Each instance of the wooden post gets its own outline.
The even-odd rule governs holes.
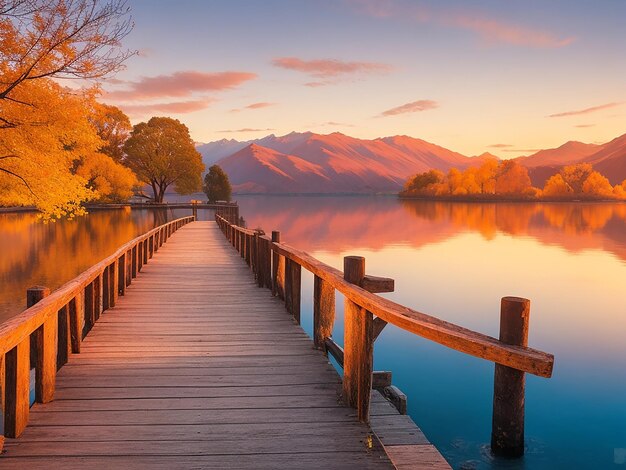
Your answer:
[[[54,395],[57,365],[57,337],[58,317],[50,316],[39,328],[32,333],[31,338],[31,348],[35,350],[34,359],[34,363],[36,379],[35,384],[35,389],[36,401],[39,403],[47,403],[53,400]],[[27,307],[31,307],[49,295],[51,290],[46,287],[37,286],[27,289]]]
[[[125,276],[125,283],[126,287],[129,287],[132,281],[132,266],[133,254],[132,249],[126,251],[125,258],[126,269]]]
[[[57,329],[58,333],[57,354],[57,371],[64,365],[67,363],[71,352],[71,337],[70,328],[69,305],[66,305],[59,310],[57,316]]]
[[[144,239],[143,244],[143,260],[142,265],[144,265],[148,263],[148,240],[146,239]]]
[[[272,277],[272,257],[271,240],[266,237],[263,240],[264,262],[264,274],[263,278],[265,287],[272,290],[273,286]]]
[[[110,299],[111,295],[110,291],[111,287],[110,282],[109,270],[108,266],[104,268],[102,275],[102,294],[103,292],[102,301],[102,311],[104,312],[110,308]]]
[[[291,265],[286,276],[287,283],[290,285],[290,298],[288,310],[293,316],[296,321],[300,324],[301,316],[301,266],[297,263],[288,259],[287,261]]]
[[[248,266],[251,266],[251,244],[252,236],[248,233],[244,236],[246,236],[245,245],[245,259]]]
[[[144,241],[139,241],[136,247],[137,251],[137,272],[141,272],[141,271],[143,264],[143,260],[144,256],[143,253],[143,249]]]
[[[135,245],[131,250],[132,255],[131,272],[131,278],[136,278],[139,267],[138,258],[138,245]]]
[[[126,289],[126,276],[127,268],[126,270],[127,257],[125,253],[119,257],[117,264],[118,268],[118,281],[115,285],[117,289],[119,296],[124,296]]]
[[[273,251],[272,270],[272,294],[282,299],[285,298],[285,257]],[[272,231],[272,242],[281,243],[280,231]]]
[[[325,349],[325,340],[331,336],[335,318],[335,288],[329,283],[316,275],[314,279],[313,319],[314,339],[315,346],[319,349]]]
[[[373,362],[373,314],[349,300],[345,299],[344,310],[345,325],[344,330],[344,378],[343,383],[344,397],[348,405],[357,408],[359,420],[367,423],[369,419],[369,406],[372,382]],[[344,280],[359,286],[365,276],[365,258],[356,256],[344,257]]]
[[[29,417],[29,398],[30,392],[29,388],[30,372],[30,336],[27,336],[24,340],[5,354],[5,392],[4,429],[4,435],[11,438],[15,438],[19,437],[27,425]]]
[[[264,252],[262,248],[262,241],[261,236],[262,236],[260,232],[255,232],[255,240],[257,260],[257,270],[256,274],[257,282],[258,287],[262,287],[264,285],[264,281],[263,276],[265,272],[264,267],[264,260],[263,258]]]
[[[493,409],[491,448],[493,453],[498,456],[515,457],[523,456],[524,450],[525,372],[495,363]],[[530,304],[528,299],[513,297],[503,297],[501,302],[500,333],[499,337],[500,341],[507,344],[526,347],[528,343]]]
[[[82,338],[86,337],[86,336],[95,324],[94,299],[94,289],[93,282],[84,287],[84,324],[82,334]]]
[[[119,294],[119,270],[118,265],[119,267],[119,260],[115,260],[113,264],[109,266],[110,274],[111,278],[110,279],[111,293],[110,304],[110,308],[115,307]]]
[[[72,353],[80,353],[83,327],[82,323],[85,316],[84,313],[84,291],[76,294],[75,298],[70,301],[69,306],[70,335],[71,347]],[[108,276],[105,269],[105,278],[109,277]]]
[[[99,320],[100,316],[102,312],[102,303],[103,291],[102,280],[103,276],[101,274],[95,278],[93,282],[93,314],[94,322]]]

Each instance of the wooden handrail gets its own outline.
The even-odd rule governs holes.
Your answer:
[[[79,353],[82,339],[98,319],[101,313],[115,305],[118,295],[123,295],[127,286],[164,242],[180,227],[196,219],[192,216],[174,220],[153,229],[124,244],[111,255],[85,271],[48,295],[49,290],[43,287],[29,289],[28,308],[0,325],[0,374],[4,369],[5,383],[3,388],[0,376],[0,391],[4,396],[4,435],[18,438],[28,423],[29,409],[30,369],[35,367],[37,380],[36,399],[40,404],[53,400],[57,369],[67,363],[70,353]]]
[[[341,271],[318,260],[307,253],[285,244],[271,242],[271,237],[261,236],[260,238],[272,243],[272,250],[288,259],[293,261],[326,281],[353,302],[371,312],[378,317],[402,329],[461,352],[542,377],[551,377],[554,363],[554,355],[527,347],[514,346],[504,343],[495,338],[454,324],[404,306],[370,292],[345,280]],[[253,234],[256,232],[234,225],[230,226],[239,233]]]
[[[344,257],[344,272],[325,264],[307,253],[280,242],[280,232],[272,232],[272,237],[255,234],[252,242],[250,231],[229,223],[226,219],[216,214],[218,225],[237,250],[248,249],[250,244],[256,253],[255,260],[250,265],[260,285],[270,287],[273,294],[285,300],[285,308],[300,322],[300,269],[304,268],[314,274],[314,295],[313,316],[315,345],[326,350],[329,344],[334,347],[331,353],[344,353],[331,338],[335,312],[335,289],[345,295],[344,319],[345,323],[344,340],[345,352],[343,388],[346,402],[357,409],[360,421],[369,420],[369,391],[373,366],[372,349],[373,343],[385,324],[390,323],[404,330],[463,353],[495,362],[492,449],[497,455],[516,456],[523,454],[524,444],[523,428],[524,416],[524,372],[547,378],[553,373],[554,355],[527,347],[528,325],[530,302],[526,299],[505,296],[501,301],[500,340],[407,307],[372,293],[393,291],[393,280],[366,275],[364,271],[364,259],[360,257]],[[511,395],[515,403],[509,403]]]

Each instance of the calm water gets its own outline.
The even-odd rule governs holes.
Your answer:
[[[388,325],[375,344],[375,369],[393,371],[393,382],[409,397],[409,413],[455,468],[470,469],[626,468],[626,204],[476,204],[417,202],[404,203],[392,198],[311,198],[239,197],[241,212],[250,228],[281,231],[283,240],[340,269],[344,255],[365,255],[367,273],[396,278],[396,292],[384,295],[407,306],[497,337],[501,296],[513,295],[531,298],[530,345],[556,355],[554,375],[550,380],[528,376],[526,402],[527,456],[515,462],[495,461],[489,455],[493,377],[493,365],[421,339]],[[1,215],[0,312],[5,317],[22,309],[26,287],[41,283],[54,288],[112,252],[117,246],[166,219],[190,214],[183,210],[172,212],[134,211],[97,212],[77,221],[42,225],[31,214]],[[303,274],[303,327],[311,333],[312,276]],[[343,323],[339,313],[334,335],[341,343]],[[342,299],[338,298],[338,312],[342,311]],[[211,218],[207,210],[200,218]]]

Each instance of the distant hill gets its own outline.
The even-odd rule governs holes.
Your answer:
[[[580,162],[585,160],[602,148],[601,145],[590,144],[574,141],[569,141],[559,147],[552,149],[541,150],[529,156],[522,157],[518,157],[517,161],[528,168],[533,168],[543,166],[562,166]]]
[[[468,157],[428,142],[405,136],[388,137],[371,140],[353,138],[340,133],[324,135],[308,132],[288,134],[280,137],[272,135],[250,142],[243,148],[217,162],[228,174],[235,191],[241,193],[330,193],[339,194],[394,193],[401,189],[407,178],[416,173],[426,171],[433,168],[445,171],[453,167],[462,168],[480,164],[482,159]]]
[[[625,134],[607,143],[599,145],[571,141],[557,148],[544,150],[527,157],[518,157],[518,161],[529,168],[529,173],[533,186],[543,187],[548,178],[559,172],[563,166],[580,163],[592,163],[593,168],[608,178],[612,185],[620,183],[626,179],[626,134]]]
[[[394,193],[400,190],[407,179],[417,173],[435,169],[445,172],[453,167],[464,169],[470,166],[479,166],[484,160],[497,157],[489,153],[469,157],[429,142],[404,135],[378,138],[370,140],[351,137],[338,132],[326,135],[309,132],[293,132],[283,136],[270,135],[249,141],[226,139],[197,146],[207,167],[218,162],[228,174],[236,193],[300,193],[349,194]],[[528,156],[518,157],[517,161],[527,167],[534,186],[543,187],[547,179],[566,165],[584,162],[591,163],[615,185],[626,178],[626,134],[602,145],[570,141],[556,148],[542,150]]]
[[[585,160],[593,164],[594,169],[605,175],[613,185],[620,183],[626,179],[626,134],[625,134],[603,145],[601,149]]]

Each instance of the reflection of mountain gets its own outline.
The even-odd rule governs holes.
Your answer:
[[[287,243],[302,249],[311,251],[318,250],[337,252],[360,248],[379,249],[389,245],[406,244],[417,247],[442,241],[462,232],[477,232],[489,240],[499,232],[515,236],[531,237],[545,244],[556,245],[573,252],[589,249],[606,250],[626,261],[626,203],[564,203],[546,204],[532,203],[467,203],[424,201],[399,201],[393,198],[332,197],[300,198],[257,197],[240,199],[241,213],[246,219],[250,228],[260,227],[267,231],[280,229],[282,239]]]

